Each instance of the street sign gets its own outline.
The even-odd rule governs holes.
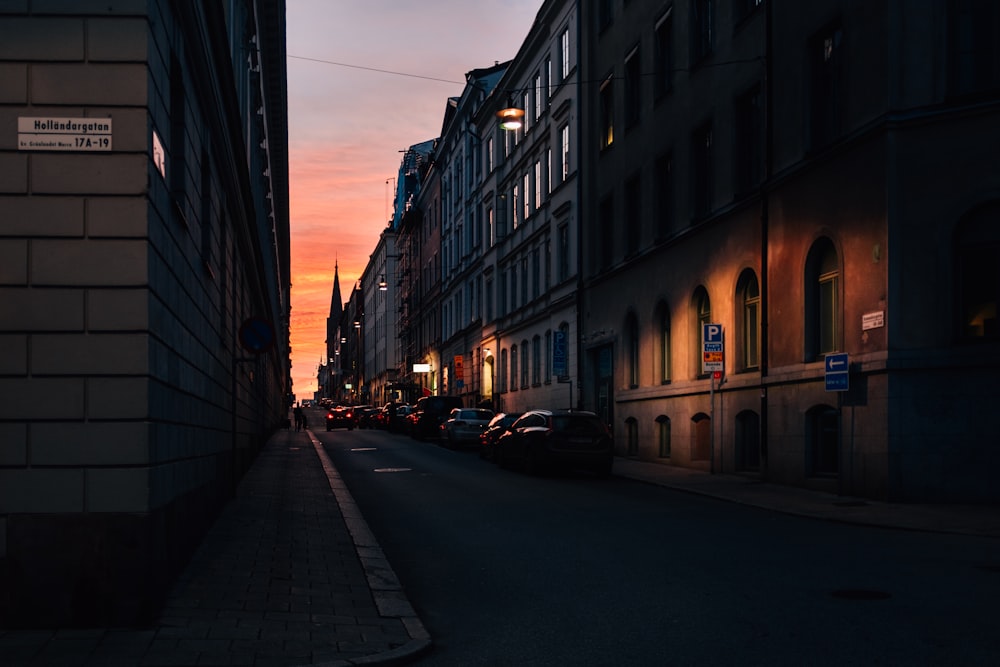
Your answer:
[[[849,359],[847,353],[837,353],[835,354],[828,354],[825,358],[825,387],[826,391],[834,392],[849,391]]]
[[[552,354],[552,371],[556,378],[562,378],[568,376],[568,354],[567,335],[565,331],[561,329],[556,329],[553,333],[553,338],[552,343],[553,347]]]
[[[244,322],[240,328],[238,334],[239,339],[243,347],[254,354],[258,354],[269,350],[275,343],[276,334],[273,327],[269,321],[259,317],[251,317]]]
[[[711,323],[703,324],[703,354],[702,373],[717,372],[722,372],[724,369],[724,352],[723,329],[721,324]]]

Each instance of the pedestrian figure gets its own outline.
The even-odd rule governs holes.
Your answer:
[[[293,413],[294,413],[295,429],[296,431],[300,431],[302,429],[304,422],[304,413],[302,409],[301,403],[294,408]]]

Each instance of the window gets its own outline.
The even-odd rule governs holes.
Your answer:
[[[530,173],[525,173],[522,178],[523,184],[523,218],[526,222],[531,214],[531,203],[530,199],[531,185],[531,177]]]
[[[508,288],[507,277],[505,273],[501,272],[498,282],[499,291],[498,298],[498,316],[502,316],[509,312],[508,307]]]
[[[656,24],[654,38],[654,98],[660,99],[672,90],[673,84],[673,69],[674,71],[672,32],[672,8],[670,8]]]
[[[536,120],[542,115],[544,98],[542,86],[542,78],[540,73],[536,73],[534,79],[534,120]]]
[[[669,309],[666,304],[661,304],[658,309],[659,315],[659,354],[660,358],[659,373],[661,383],[665,384],[670,382],[672,369],[671,368],[672,342],[671,344],[671,322]]]
[[[956,236],[956,264],[962,337],[971,340],[1000,340],[1000,328],[998,324],[998,303],[1000,296],[1000,201],[982,208],[969,215],[959,224]]]
[[[544,289],[547,291],[551,286],[552,260],[552,245],[551,240],[547,235],[544,242]]]
[[[748,269],[742,274],[738,283],[738,292],[737,301],[742,307],[739,316],[741,346],[739,363],[741,368],[745,370],[755,369],[759,367],[760,344],[760,293],[757,279],[753,271]]]
[[[703,366],[703,337],[704,325],[711,323],[711,306],[709,296],[706,289],[700,285],[695,292],[693,301],[694,309],[694,319],[696,328],[692,340],[696,342],[695,358],[696,362],[696,367],[695,375],[704,375]]]
[[[500,353],[499,387],[499,391],[503,393],[507,391],[508,352],[506,349],[502,349]]]
[[[806,340],[805,356],[807,361],[814,360],[839,349],[839,283],[840,273],[838,256],[833,244],[828,238],[822,238],[815,242],[807,258],[805,291],[806,299],[806,320],[805,324]]]
[[[637,124],[640,118],[641,106],[641,85],[642,81],[640,55],[639,48],[635,47],[626,57],[625,61],[624,102],[625,106],[624,113],[625,127],[628,128]]]
[[[551,194],[553,187],[553,176],[552,165],[553,153],[551,147],[546,149],[546,163],[545,167],[546,191],[547,194]]]
[[[570,167],[569,163],[570,157],[570,133],[568,124],[563,126],[560,132],[561,142],[561,181],[565,182],[568,178],[570,171]]]
[[[674,222],[673,181],[673,157],[671,152],[657,156],[654,166],[654,176],[655,182],[654,189],[656,201],[657,240],[665,240],[673,233]]]
[[[521,304],[524,305],[528,303],[529,276],[528,273],[528,258],[525,254],[521,259]]]
[[[570,253],[569,230],[568,224],[561,224],[558,229],[558,269],[557,278],[560,283],[568,279],[570,271]]]
[[[696,63],[709,55],[713,48],[713,40],[714,0],[692,0],[692,62]]]
[[[537,210],[540,206],[543,200],[543,193],[542,189],[543,185],[542,168],[542,164],[540,160],[535,162],[534,169],[534,209]]]
[[[512,222],[513,229],[517,229],[519,225],[519,217],[520,196],[519,185],[515,184],[512,189]]]
[[[635,173],[625,182],[625,252],[627,257],[636,253],[639,249],[642,224],[641,215],[641,194],[639,173]]]
[[[532,341],[532,385],[537,386],[541,384],[542,364],[541,339],[537,334]]]
[[[627,318],[626,322],[625,333],[626,351],[627,357],[625,366],[628,374],[627,381],[628,388],[638,388],[640,379],[640,337],[638,321],[634,313],[630,313]]]
[[[524,110],[523,123],[523,132],[525,136],[528,133],[533,124],[533,119],[531,113],[533,107],[531,101],[531,90],[526,90],[522,96],[522,104],[521,108]]]
[[[488,173],[492,173],[495,168],[495,158],[494,139],[491,135],[487,140],[486,149],[486,154]]]
[[[514,311],[517,307],[517,267],[516,263],[512,263],[509,270],[510,280],[510,311]]]
[[[843,30],[837,25],[833,25],[820,33],[809,42],[808,62],[810,75],[809,90],[809,113],[808,118],[810,137],[810,149],[817,150],[824,148],[839,136],[843,103],[842,96],[846,86],[842,80],[843,64]]]
[[[658,426],[659,438],[659,458],[671,458],[671,421],[666,415],[660,415],[655,420]]]
[[[547,330],[545,333],[544,347],[545,345],[545,356],[543,369],[544,381],[547,385],[551,382],[552,376],[552,367],[553,363],[552,359],[553,345],[553,336],[551,330]]]
[[[1000,89],[1000,40],[996,39],[1000,31],[1000,3],[990,0],[952,0],[949,7],[949,92],[955,95],[963,95],[994,92]]]
[[[529,353],[528,340],[523,340],[521,346],[521,359],[520,363],[521,373],[521,387],[525,389],[529,387]]]
[[[631,457],[637,457],[639,452],[638,421],[633,417],[629,417],[625,421],[627,444],[627,455]]]
[[[713,138],[711,121],[708,121],[696,130],[692,136],[693,180],[693,211],[695,220],[707,217],[711,213],[712,193],[712,174],[713,170],[712,157],[712,148]]]
[[[736,99],[734,107],[735,124],[734,159],[734,177],[737,194],[746,194],[760,183],[762,170],[762,147],[763,143],[762,106],[760,86],[756,85]]]
[[[561,79],[564,80],[569,76],[570,70],[570,39],[569,30],[567,27],[560,36],[561,72],[560,70]]]
[[[553,74],[552,61],[551,57],[547,57],[545,61],[546,82],[548,88],[547,95],[550,99],[553,93],[555,82],[553,78]]]
[[[485,280],[485,319],[491,322],[494,318],[494,283],[492,277]]]
[[[538,298],[541,293],[541,249],[536,247],[532,252],[532,298]]]
[[[602,150],[608,148],[613,144],[614,138],[614,77],[609,75],[600,86],[600,127],[599,145]]]
[[[512,391],[516,391],[518,388],[517,380],[518,380],[518,345],[512,345],[510,352],[511,356],[510,361],[510,387]]]
[[[490,248],[496,244],[496,233],[494,213],[494,209],[490,206],[486,211],[487,238]]]

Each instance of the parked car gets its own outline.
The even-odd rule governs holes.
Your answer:
[[[417,439],[436,438],[440,436],[440,427],[453,409],[463,407],[460,397],[446,396],[426,396],[419,399],[414,406],[414,412],[411,416],[411,436]]]
[[[510,426],[523,414],[519,412],[514,412],[510,413],[498,413],[493,417],[480,437],[480,457],[490,461],[495,461],[495,448],[497,440],[505,433],[509,430]]]
[[[354,407],[355,418],[359,428],[376,428],[376,417],[380,410],[370,405],[359,405]]]
[[[570,468],[586,468],[603,477],[610,475],[613,464],[613,439],[607,426],[593,412],[534,410],[524,413],[497,442],[496,455],[499,463],[505,467],[518,462],[528,473],[535,474],[551,467]]]
[[[330,409],[326,415],[326,430],[329,431],[335,428],[346,428],[352,431],[356,425],[356,419],[354,409],[350,406],[337,406]]]
[[[467,444],[476,444],[487,426],[495,414],[492,410],[476,408],[455,408],[450,413],[447,420],[441,425],[442,437],[448,447],[456,447]]]
[[[399,404],[392,403],[385,405],[382,411],[381,427],[391,432],[406,432],[407,428],[406,423],[406,419],[412,410],[412,407],[406,404]]]

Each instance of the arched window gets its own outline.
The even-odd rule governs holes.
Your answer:
[[[507,391],[508,353],[507,349],[502,349],[500,353],[499,384],[499,391],[504,394]]]
[[[671,379],[672,366],[671,361],[671,328],[670,311],[666,304],[662,304],[657,309],[658,315],[659,335],[658,339],[659,355],[659,370],[660,382],[664,384],[669,383]]]
[[[640,377],[639,354],[640,343],[639,334],[639,327],[637,319],[634,313],[629,313],[627,317],[625,329],[626,333],[626,351],[627,357],[625,366],[628,374],[627,383],[630,388],[635,388],[639,386]]]
[[[529,384],[529,348],[527,340],[523,340],[521,346],[521,376],[520,380],[522,388],[528,388]]]
[[[805,329],[805,360],[810,361],[840,349],[840,311],[840,267],[837,252],[831,240],[827,238],[821,238],[815,242],[807,258],[805,282],[805,312],[806,316]]]
[[[655,420],[658,426],[659,444],[659,458],[671,458],[671,423],[670,418],[664,415],[660,415]]]
[[[638,423],[634,417],[628,417],[625,421],[627,441],[627,455],[633,457],[638,456],[639,452]]]
[[[830,477],[839,475],[839,416],[836,409],[827,405],[816,405],[806,413],[806,451],[807,475],[815,477]]]
[[[752,270],[748,269],[741,274],[737,287],[737,303],[740,308],[737,317],[740,338],[738,352],[740,356],[738,360],[739,365],[742,370],[751,370],[759,367],[760,347],[760,294],[759,285],[755,274]]]
[[[518,388],[518,345],[512,345],[510,351],[510,389],[515,392]]]
[[[695,347],[694,354],[695,363],[694,372],[695,377],[704,375],[702,368],[703,364],[703,342],[702,337],[704,325],[711,323],[712,314],[709,296],[707,291],[703,286],[699,286],[695,291],[692,303],[693,305],[695,328],[692,338]]]
[[[1000,201],[981,208],[966,217],[960,224],[956,233],[956,264],[959,312],[962,337],[969,340],[995,340],[1000,338],[1000,327],[998,323],[998,302],[1000,298],[1000,227]]]

